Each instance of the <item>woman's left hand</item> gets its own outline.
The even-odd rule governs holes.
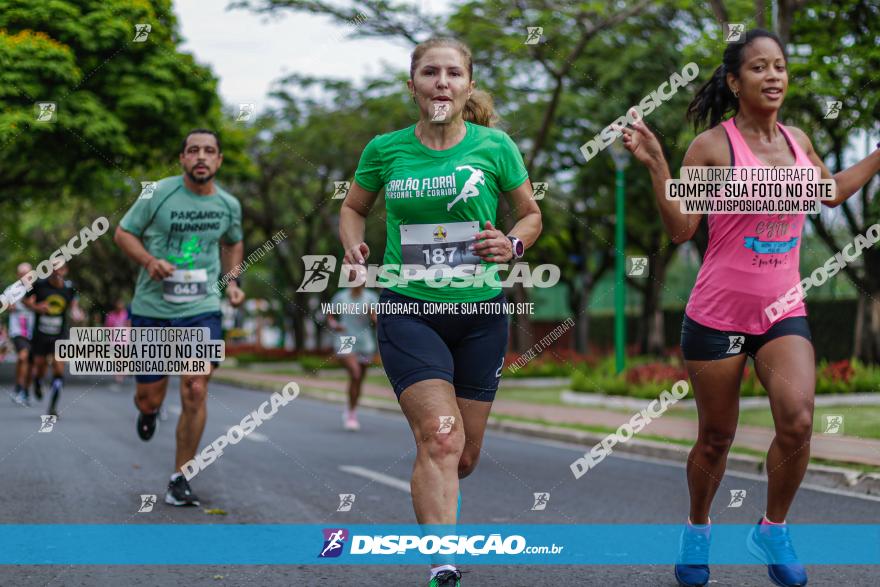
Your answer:
[[[478,242],[470,246],[475,254],[488,262],[506,262],[512,259],[513,255],[512,243],[502,231],[495,229],[490,221],[486,221],[485,226],[485,230],[475,235]]]

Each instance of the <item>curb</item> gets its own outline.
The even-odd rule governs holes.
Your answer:
[[[801,485],[807,488],[810,486],[837,489],[855,494],[880,496],[880,473],[865,473],[849,468],[810,464]],[[607,434],[577,430],[528,422],[518,422],[500,419],[490,416],[487,427],[492,430],[580,445],[590,448],[601,441]],[[616,445],[614,450],[618,452],[686,463],[690,449],[682,445],[634,438],[623,444]],[[764,470],[764,460],[754,456],[729,453],[727,464],[727,470],[751,474],[762,474]],[[244,381],[217,373],[213,376],[215,381],[253,389],[273,391],[280,390],[283,384],[276,382]],[[332,403],[343,403],[345,394],[341,392],[300,388],[302,396]],[[363,396],[359,405],[381,411],[400,414],[399,405],[394,401],[385,401]]]
[[[651,399],[647,398],[633,398],[625,396],[614,396],[595,393],[581,392],[566,389],[561,392],[560,399],[564,404],[569,405],[593,407],[639,409],[644,408]],[[839,394],[818,395],[814,397],[814,407],[880,405],[880,393],[874,392],[867,393]],[[740,397],[740,409],[763,408],[768,408],[770,404],[768,396]],[[676,402],[676,406],[686,408],[696,408],[696,403],[694,399],[683,399]]]

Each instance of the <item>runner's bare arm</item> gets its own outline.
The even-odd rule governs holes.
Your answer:
[[[159,280],[169,276],[174,272],[174,266],[166,260],[158,259],[150,254],[144,247],[141,241],[136,235],[132,234],[117,226],[114,236],[114,241],[123,251],[127,256],[145,268],[152,279]]]
[[[535,243],[542,231],[542,215],[539,207],[533,196],[533,190],[531,182],[528,178],[522,185],[505,194],[509,198],[517,216],[517,222],[507,235],[520,239],[528,250]]]
[[[221,269],[223,275],[230,275],[231,277],[227,284],[225,293],[231,304],[235,307],[239,306],[245,299],[245,295],[234,279],[239,277],[241,269],[240,266],[243,259],[243,239],[238,242],[231,244],[221,242],[220,247]]]
[[[238,242],[231,244],[221,242],[220,245],[221,270],[223,275],[229,275],[231,279],[239,278],[241,269],[240,266],[243,259],[243,239]],[[228,285],[237,285],[234,281],[230,281]]]
[[[73,321],[78,323],[85,322],[86,316],[84,312],[81,308],[77,299],[73,299],[71,303],[71,317]]]
[[[877,149],[856,164],[833,175],[815,151],[809,138],[803,131],[795,127],[787,127],[815,166],[820,168],[823,179],[834,179],[836,183],[836,197],[832,200],[826,200],[822,202],[826,206],[835,207],[841,204],[858,191],[875,175],[880,172],[880,149]]]
[[[39,313],[45,313],[48,308],[48,303],[42,302],[39,304],[36,303],[36,294],[32,294],[21,299],[21,301],[26,307],[32,311]]]
[[[645,165],[651,174],[653,189],[662,221],[671,240],[679,244],[691,239],[699,226],[702,214],[684,214],[680,212],[679,203],[666,199],[666,180],[671,179],[672,175],[658,139],[648,128],[642,120],[634,123],[633,128],[618,127],[623,133],[623,143],[636,159]],[[682,162],[682,166],[714,166],[729,165],[729,156],[726,151],[727,145],[723,130],[719,126],[699,134],[691,144]]]
[[[366,190],[354,180],[341,208],[339,232],[342,245],[345,251],[344,264],[364,264],[369,254],[369,249],[364,241],[366,218],[376,199],[378,192],[371,192]]]

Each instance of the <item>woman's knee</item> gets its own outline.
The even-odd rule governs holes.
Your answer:
[[[792,415],[787,416],[780,421],[776,426],[776,433],[777,439],[785,443],[800,445],[810,440],[812,434],[813,422],[813,413],[812,406],[800,409]]]
[[[735,436],[735,429],[730,430],[726,429],[712,429],[708,430],[702,430],[698,436],[696,447],[703,456],[712,460],[719,459],[725,457],[729,451],[733,443]]]

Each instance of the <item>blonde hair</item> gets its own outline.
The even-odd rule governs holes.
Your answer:
[[[487,127],[493,127],[499,120],[494,108],[493,100],[490,94],[482,90],[474,90],[465,105],[462,115],[464,120]],[[444,37],[436,37],[427,40],[417,45],[411,54],[410,79],[414,80],[414,75],[418,62],[428,50],[440,47],[447,47],[455,49],[461,53],[467,66],[469,79],[473,80],[473,66],[471,50],[467,45],[456,39]]]

